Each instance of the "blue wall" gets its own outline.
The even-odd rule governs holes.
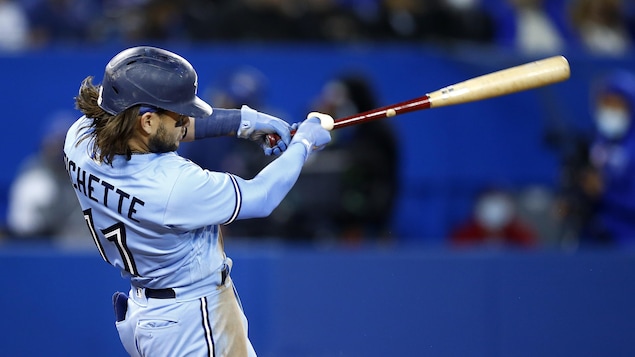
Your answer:
[[[234,261],[233,276],[250,322],[250,336],[260,356],[292,357],[301,356],[451,356],[492,357],[635,356],[633,336],[635,329],[635,255],[633,251],[551,252],[453,251],[422,249],[413,246],[354,249],[312,249],[308,247],[285,247],[269,244],[231,242],[227,250]],[[0,304],[3,308],[0,330],[0,354],[4,356],[124,356],[114,325],[110,297],[115,290],[127,290],[127,283],[95,253],[65,252],[48,246],[23,248],[5,247],[0,248],[0,284],[5,290],[0,296]]]
[[[544,145],[543,137],[546,127],[559,123],[588,128],[588,86],[594,77],[611,68],[624,67],[635,70],[635,55],[616,60],[600,59],[577,53],[567,53],[573,75],[569,81],[540,89],[474,103],[407,114],[390,120],[400,137],[401,152],[400,171],[401,191],[395,213],[393,234],[400,239],[440,240],[446,235],[448,226],[467,214],[474,192],[482,185],[494,181],[517,185],[532,183],[554,185],[557,179],[558,160],[556,154]],[[218,45],[207,47],[169,47],[188,58],[198,70],[202,90],[224,71],[240,65],[252,65],[267,75],[270,85],[268,103],[287,112],[289,121],[298,121],[305,117],[309,103],[317,95],[325,81],[343,71],[354,69],[366,72],[377,90],[381,104],[397,103],[472,77],[536,59],[500,52],[468,48],[445,52],[417,45],[354,46],[350,47],[281,45],[245,46]],[[5,217],[7,189],[22,158],[36,150],[38,140],[48,119],[57,110],[73,110],[73,99],[83,78],[91,74],[100,82],[104,65],[120,48],[87,49],[83,51],[56,48],[18,55],[0,55],[0,100],[5,126],[0,133],[0,150],[3,154],[0,175],[0,216]]]

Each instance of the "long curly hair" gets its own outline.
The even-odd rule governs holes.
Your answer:
[[[90,124],[80,129],[85,130],[78,143],[84,140],[92,140],[93,142],[91,155],[94,159],[112,166],[113,159],[117,155],[125,155],[128,160],[131,158],[131,152],[128,146],[128,142],[134,133],[140,106],[139,105],[131,107],[116,115],[112,115],[103,110],[98,104],[99,90],[99,86],[92,83],[93,77],[89,76],[82,81],[78,94],[75,98],[75,106],[79,110],[88,118],[92,119]]]

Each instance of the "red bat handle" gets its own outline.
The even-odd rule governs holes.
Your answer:
[[[264,139],[267,144],[270,148],[275,146],[276,144],[281,138],[279,135],[274,133],[275,134],[267,134],[265,138]],[[291,130],[291,133],[290,131],[292,138],[296,131],[297,130]]]
[[[419,110],[431,108],[431,104],[428,95],[424,95],[407,101],[374,109],[357,114],[341,118],[335,120],[333,130],[336,129],[367,122]],[[270,148],[271,147],[275,146],[280,137],[276,134],[268,134],[265,139]],[[295,129],[291,133],[292,137],[295,131]]]

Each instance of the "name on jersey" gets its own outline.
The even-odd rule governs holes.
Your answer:
[[[68,159],[65,154],[64,158],[66,169],[72,182],[74,188],[88,198],[111,209],[116,209],[118,213],[134,221],[139,222],[135,217],[138,206],[144,206],[145,202],[119,188],[83,169],[73,161]]]

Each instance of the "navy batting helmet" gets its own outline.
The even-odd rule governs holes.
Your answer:
[[[192,117],[202,117],[209,116],[212,112],[212,107],[197,96],[197,87],[198,83],[197,74],[191,64],[179,55],[159,48],[143,46],[126,49],[113,57],[107,65],[99,93],[98,104],[102,109],[111,114],[115,115],[135,105],[145,104]]]

